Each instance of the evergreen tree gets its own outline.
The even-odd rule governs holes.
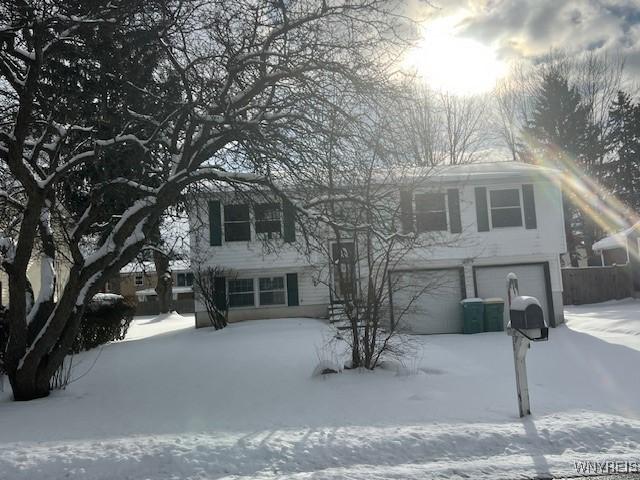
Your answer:
[[[615,154],[614,158],[606,164],[605,182],[611,193],[615,196],[633,211],[638,211],[640,207],[640,105],[633,102],[629,94],[620,91],[610,110],[609,122],[610,130],[610,145]]]
[[[525,129],[525,136],[529,140],[525,156],[532,162],[560,169],[570,177],[579,178],[583,175],[598,175],[597,160],[601,154],[602,147],[598,139],[597,131],[590,121],[590,106],[584,103],[580,94],[575,86],[570,85],[566,77],[556,71],[550,71],[543,76],[542,83],[533,101],[533,114],[530,123]],[[578,248],[583,242],[589,256],[591,256],[591,246],[597,234],[597,222],[582,210],[580,200],[576,195],[565,188],[563,202],[568,252],[573,266],[577,266],[580,258]]]

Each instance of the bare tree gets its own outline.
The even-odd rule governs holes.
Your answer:
[[[400,356],[406,352],[401,330],[403,318],[412,305],[430,286],[424,286],[415,291],[409,304],[399,309],[392,308],[392,294],[397,289],[399,277],[394,276],[394,270],[403,263],[407,254],[418,251],[428,252],[424,247],[442,244],[450,240],[447,235],[429,234],[416,235],[413,226],[415,222],[413,214],[404,209],[407,194],[425,181],[434,168],[410,153],[402,135],[403,127],[400,123],[390,125],[386,113],[398,101],[393,91],[378,92],[371,95],[376,99],[340,97],[341,111],[327,110],[324,123],[329,131],[314,148],[313,168],[299,172],[290,196],[302,213],[311,208],[320,215],[303,215],[302,223],[310,249],[328,260],[328,267],[318,266],[317,279],[328,287],[332,305],[346,321],[347,335],[342,337],[349,346],[351,367],[374,369],[385,356]],[[366,121],[350,122],[340,114],[345,111],[364,116]]]
[[[205,180],[222,184],[258,184],[284,194],[273,186],[274,172],[293,170],[309,139],[320,129],[315,111],[331,102],[326,89],[358,90],[385,83],[382,63],[391,61],[404,41],[396,26],[404,20],[393,13],[393,2],[370,0],[323,2],[302,1],[265,3],[242,0],[207,3],[176,1],[141,2],[132,10],[129,2],[68,2],[52,0],[41,10],[39,1],[5,5],[0,10],[2,97],[7,106],[0,129],[0,162],[20,188],[16,194],[1,194],[20,221],[19,233],[0,238],[0,259],[10,278],[9,340],[5,362],[16,401],[48,396],[50,380],[66,356],[75,337],[87,302],[145,246],[155,225],[189,185]],[[69,48],[83,45],[83,35],[97,35],[120,28],[142,29],[155,35],[147,45],[163,57],[150,85],[130,85],[119,70],[107,73],[131,94],[149,99],[137,112],[124,105],[117,113],[126,119],[120,132],[103,134],[94,117],[59,115],[52,103],[71,105],[76,97],[90,105],[92,92],[68,92],[52,81],[52,72],[67,67]],[[55,275],[52,266],[58,253],[52,229],[51,215],[64,207],[65,198],[57,194],[74,173],[95,164],[109,165],[109,151],[122,145],[137,149],[147,171],[133,179],[123,176],[92,184],[90,201],[79,215],[66,217],[63,227],[73,261],[70,277],[54,302]],[[42,287],[32,308],[24,301],[27,288],[26,271],[38,237],[42,246]],[[106,191],[119,190],[126,201],[116,221],[100,236],[95,230],[106,221],[100,202]],[[90,67],[94,58],[83,58]]]
[[[228,322],[228,303],[226,296],[224,277],[230,273],[223,269],[215,267],[202,267],[198,266],[195,272],[194,279],[195,292],[198,296],[199,300],[203,302],[211,324],[217,330],[226,327]]]
[[[486,110],[487,100],[484,96],[463,97],[441,92],[440,100],[445,127],[445,144],[448,163],[452,165],[469,163],[481,159],[483,150],[487,147],[488,133],[485,129],[486,125]]]
[[[413,161],[419,164],[429,166],[448,164],[452,165],[469,163],[482,159],[484,150],[490,146],[490,132],[488,128],[488,97],[480,95],[463,97],[444,92],[436,92],[414,79],[405,89],[405,93],[400,96],[391,108],[395,111],[390,116],[402,126],[402,134],[406,152],[412,156]]]
[[[399,96],[398,109],[395,113],[398,122],[402,125],[407,143],[406,149],[412,156],[413,161],[417,164],[436,165],[444,163],[447,158],[447,153],[444,143],[444,131],[439,100],[435,92],[429,89],[427,85],[420,83],[414,79],[407,88],[407,94]]]
[[[493,125],[496,132],[508,151],[512,161],[518,161],[522,148],[522,127],[528,123],[527,116],[527,103],[523,96],[524,94],[522,90],[518,88],[518,82],[514,76],[510,76],[498,84],[494,93],[495,105],[493,119]]]

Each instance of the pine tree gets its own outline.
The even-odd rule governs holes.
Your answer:
[[[570,85],[566,77],[555,70],[545,74],[537,94],[533,101],[534,108],[531,122],[525,129],[525,136],[528,140],[526,155],[532,162],[560,169],[572,177],[597,174],[596,160],[600,156],[602,148],[598,139],[597,131],[590,121],[590,106],[584,103],[580,94],[575,86]],[[578,248],[583,242],[587,250],[587,255],[591,256],[591,246],[596,236],[597,222],[584,213],[576,196],[565,188],[563,202],[568,252],[573,266],[577,266],[580,258]]]
[[[609,123],[610,129],[610,145],[615,154],[615,158],[605,165],[606,169],[605,184],[615,196],[633,211],[640,209],[640,105],[633,102],[631,96],[621,90],[610,109]]]

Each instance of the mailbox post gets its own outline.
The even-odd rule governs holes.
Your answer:
[[[544,317],[544,312],[538,300],[534,297],[519,295],[516,274],[510,273],[507,278],[508,302],[508,310],[509,320],[506,331],[512,338],[519,412],[520,417],[531,415],[526,368],[526,355],[532,341],[546,341],[548,337],[548,324]]]

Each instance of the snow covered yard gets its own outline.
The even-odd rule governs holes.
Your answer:
[[[531,478],[553,474],[575,475],[575,460],[640,460],[640,302],[631,300],[567,309],[568,325],[550,331],[550,342],[535,344],[527,357],[533,416],[525,420],[518,419],[510,339],[503,333],[417,337],[419,355],[407,364],[408,375],[388,370],[353,372],[319,378],[310,377],[330,330],[323,322],[307,319],[268,320],[233,324],[223,331],[193,330],[193,317],[141,318],[134,322],[126,340],[82,355],[76,375],[84,373],[99,355],[94,367],[66,390],[46,399],[23,403],[10,402],[7,391],[0,399],[0,479],[193,479],[350,478],[354,479],[413,478]]]

